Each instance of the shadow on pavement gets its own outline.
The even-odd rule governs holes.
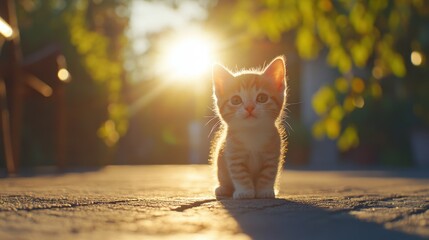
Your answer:
[[[416,169],[418,168],[412,169],[393,170],[377,171],[378,170],[372,171],[367,171],[364,173],[356,173],[356,175],[361,176],[369,177],[382,178],[399,178],[420,179],[429,179],[429,169],[424,168]],[[350,175],[354,175],[352,172]]]
[[[423,238],[394,230],[390,230],[385,228],[380,224],[361,221],[351,216],[346,212],[339,212],[329,211],[311,205],[284,199],[265,199],[239,200],[225,199],[219,201],[225,207],[240,226],[242,231],[253,239],[357,239],[423,239]]]
[[[398,178],[421,179],[429,179],[429,168],[415,168],[417,167],[411,168],[364,168],[360,169],[358,168],[352,169],[354,168],[347,168],[319,169],[307,168],[303,167],[301,168],[287,168],[287,171],[293,171],[297,172],[301,171],[310,172],[314,171],[315,172],[326,172],[324,173],[334,172],[342,174],[346,176],[359,177],[387,178]]]

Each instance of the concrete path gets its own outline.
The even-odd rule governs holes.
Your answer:
[[[278,199],[266,200],[215,200],[212,191],[214,184],[209,166],[110,166],[99,171],[27,177],[4,178],[0,179],[0,239],[182,239],[387,239],[429,239],[429,171],[386,172],[380,171],[360,172],[284,171],[281,180],[281,191]]]

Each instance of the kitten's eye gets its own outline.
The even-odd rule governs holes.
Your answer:
[[[263,93],[260,94],[259,93],[256,99],[256,101],[260,103],[264,103],[267,102],[268,98],[268,95]]]
[[[238,105],[242,103],[242,100],[240,96],[236,95],[232,97],[230,101],[231,101],[231,104],[236,105]]]

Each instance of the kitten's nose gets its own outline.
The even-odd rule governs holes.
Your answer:
[[[252,112],[255,108],[255,106],[254,105],[250,105],[246,107],[245,108],[248,113],[252,113]]]

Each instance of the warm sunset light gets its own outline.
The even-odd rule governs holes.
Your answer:
[[[207,38],[202,35],[193,35],[181,38],[169,42],[170,46],[166,48],[162,62],[163,68],[167,70],[170,73],[169,78],[171,79],[188,82],[198,80],[198,77],[210,71],[211,65],[214,59],[213,54],[213,45],[209,38]]]

